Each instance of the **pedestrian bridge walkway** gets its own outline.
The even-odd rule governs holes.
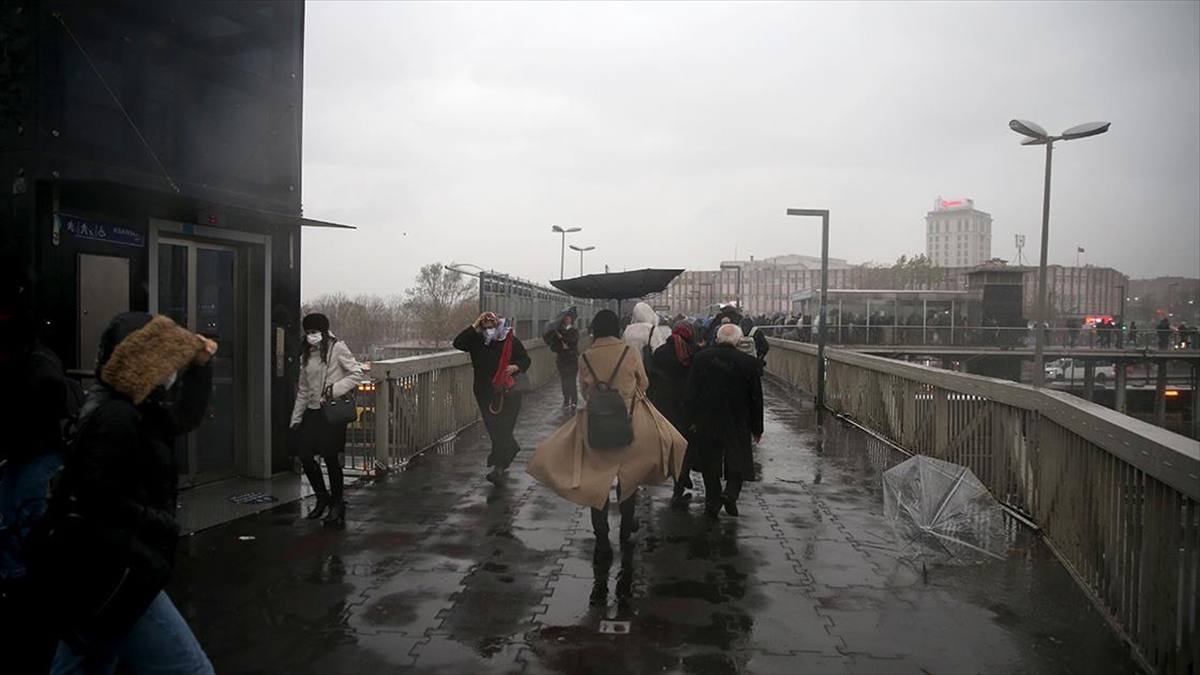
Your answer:
[[[882,511],[880,472],[905,458],[881,442],[830,418],[818,431],[813,410],[775,380],[767,385],[766,433],[755,451],[763,480],[745,486],[740,517],[706,521],[697,502],[684,511],[668,508],[669,486],[643,489],[637,500],[641,532],[609,561],[592,561],[593,540],[587,510],[563,501],[522,473],[535,445],[562,422],[557,386],[544,386],[526,401],[516,436],[523,446],[506,485],[496,488],[483,480],[487,442],[480,425],[472,426],[407,463],[404,469],[351,489],[345,528],[326,528],[302,518],[303,503],[293,503],[188,537],[170,591],[220,673],[946,673],[978,672],[1131,673],[1141,670],[1126,647],[1039,538],[1014,520],[1008,559],[973,567],[918,568],[899,558]]]

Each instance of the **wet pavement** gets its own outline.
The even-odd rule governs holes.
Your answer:
[[[545,387],[527,400],[516,436],[524,448],[505,486],[497,488],[483,480],[487,442],[478,426],[387,479],[350,490],[346,526],[329,528],[300,517],[309,502],[293,503],[187,537],[170,591],[220,673],[1139,673],[1121,642],[1045,546],[1014,522],[1008,559],[976,566],[926,567],[899,558],[882,507],[880,472],[905,458],[872,439],[832,421],[817,432],[812,411],[797,403],[798,397],[770,382],[765,435],[756,452],[763,480],[745,485],[738,516],[706,521],[698,498],[684,511],[669,508],[670,487],[643,489],[637,499],[640,530],[631,546],[617,547],[615,507],[612,514],[614,557],[595,561],[587,510],[563,501],[522,473],[534,446],[563,420],[555,387]]]

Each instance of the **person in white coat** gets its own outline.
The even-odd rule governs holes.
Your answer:
[[[323,520],[327,523],[339,523],[345,520],[344,479],[340,454],[345,448],[346,424],[330,424],[322,408],[325,401],[346,395],[358,387],[363,377],[362,368],[346,344],[331,333],[328,317],[314,313],[304,316],[302,323],[306,336],[296,398],[291,421],[295,454],[301,458],[304,472],[316,495],[316,502],[306,517],[317,520],[329,509]],[[328,472],[330,485],[328,490],[316,459],[323,458]]]

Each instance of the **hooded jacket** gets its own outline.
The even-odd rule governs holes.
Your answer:
[[[664,327],[666,331],[656,330],[659,326],[659,318],[651,306],[644,302],[638,302],[633,309],[631,323],[626,328],[622,336],[623,341],[639,350],[639,354],[646,347],[651,353],[662,344],[670,333],[669,327]]]
[[[577,310],[572,307],[561,312],[555,320],[547,323],[544,327],[543,334],[543,340],[556,356],[556,365],[559,371],[577,371],[579,352],[578,353],[579,331],[574,325],[577,320]],[[572,319],[572,325],[568,327],[564,326],[564,321],[568,316]]]
[[[103,526],[127,532],[139,543],[162,556],[170,567],[173,563],[179,529],[175,519],[177,499],[177,474],[174,439],[199,427],[206,411],[212,380],[212,365],[196,366],[191,363],[200,346],[198,336],[174,325],[169,318],[131,312],[117,316],[102,335],[98,367],[101,383],[90,391],[81,411],[78,432],[64,463],[63,484],[55,492],[51,511],[58,514],[71,514]],[[168,391],[160,384],[171,372],[178,372],[177,380]]]

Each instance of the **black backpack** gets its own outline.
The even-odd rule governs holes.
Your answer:
[[[630,348],[626,345],[608,381],[600,381],[585,354],[583,356],[584,363],[597,383],[587,402],[587,437],[589,446],[595,449],[609,449],[627,446],[633,442],[634,437],[631,419],[632,413],[632,400],[629,410],[625,409],[623,398],[619,390],[612,388],[611,383]]]

